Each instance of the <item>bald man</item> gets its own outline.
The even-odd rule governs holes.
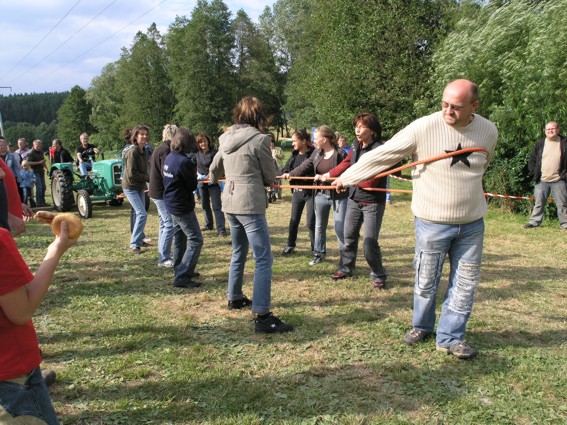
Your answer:
[[[535,203],[529,222],[523,227],[530,228],[539,227],[543,220],[545,208],[550,192],[556,204],[559,223],[562,229],[567,230],[567,138],[560,135],[560,129],[557,121],[547,122],[545,129],[546,137],[539,139],[532,150],[528,164],[529,171],[533,175]]]
[[[482,178],[495,149],[498,133],[493,123],[475,113],[479,105],[477,85],[467,80],[459,79],[451,82],[444,89],[440,111],[416,120],[398,133],[386,143],[366,154],[333,183],[338,190],[354,185],[388,169],[411,154],[413,162],[472,147],[483,148],[484,152],[461,153],[452,157],[412,168],[413,193],[412,204],[415,226],[416,242],[414,262],[415,274],[413,328],[404,338],[404,342],[410,346],[424,341],[433,336],[436,318],[436,299],[444,261],[448,254],[450,261],[450,277],[437,327],[436,342],[437,350],[451,354],[462,359],[470,359],[477,354],[476,350],[464,342],[466,327],[472,308],[475,291],[479,283],[484,232],[484,217],[487,207],[483,191]]]

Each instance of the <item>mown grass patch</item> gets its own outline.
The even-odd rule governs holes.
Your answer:
[[[225,292],[231,248],[228,240],[207,231],[199,266],[203,287],[184,291],[172,289],[172,271],[157,267],[157,215],[153,204],[145,233],[153,238],[153,245],[144,255],[134,256],[129,251],[129,207],[96,206],[79,243],[65,255],[50,290],[35,319],[46,367],[57,371],[58,381],[49,389],[63,424],[433,424],[529,424],[564,423],[567,419],[567,370],[564,352],[567,341],[567,234],[551,219],[538,229],[522,229],[527,218],[493,210],[486,217],[485,253],[481,281],[466,339],[481,352],[474,361],[462,361],[437,352],[432,341],[415,348],[406,347],[400,340],[411,326],[412,312],[414,235],[409,195],[396,195],[394,204],[387,208],[381,235],[381,245],[391,288],[380,292],[373,290],[368,278],[369,270],[360,254],[355,278],[337,283],[329,279],[337,264],[337,246],[330,228],[328,260],[311,268],[307,233],[302,229],[296,253],[286,258],[280,255],[285,245],[289,215],[289,191],[284,191],[284,201],[270,206],[268,213],[274,256],[272,303],[274,312],[297,327],[290,335],[254,335],[251,313],[226,310]],[[36,268],[52,238],[48,227],[33,223],[17,241],[32,269]],[[247,263],[245,293],[252,296],[253,258]]]

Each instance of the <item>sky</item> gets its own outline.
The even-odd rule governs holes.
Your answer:
[[[152,23],[156,23],[158,29],[163,36],[176,16],[190,16],[198,0],[0,0],[0,16],[2,20],[0,44],[0,95],[70,91],[73,86],[78,85],[85,89],[89,87],[93,78],[99,75],[104,65],[119,59],[123,47],[129,48],[132,44],[135,34],[139,31],[145,32]],[[276,0],[223,0],[234,16],[242,8],[255,23],[266,6],[272,6]]]

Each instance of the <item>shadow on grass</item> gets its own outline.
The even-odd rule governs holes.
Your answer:
[[[398,414],[412,414],[431,406],[442,407],[466,396],[471,390],[471,377],[482,380],[482,376],[501,374],[514,367],[508,360],[497,355],[486,356],[483,362],[463,362],[435,353],[430,357],[422,356],[423,365],[391,357],[377,357],[373,360],[348,362],[339,367],[299,366],[294,371],[281,374],[257,372],[252,374],[240,367],[214,370],[194,370],[194,366],[190,366],[191,372],[180,370],[176,377],[165,382],[159,374],[150,374],[143,380],[103,386],[67,385],[64,381],[53,387],[55,398],[63,402],[84,404],[94,400],[108,409],[65,415],[63,423],[86,424],[94,420],[103,423],[181,423],[211,421],[227,423],[266,423],[285,420],[289,423],[300,423],[324,416],[335,418],[362,415],[369,419],[394,420]],[[489,407],[479,403],[472,415],[490,417]]]

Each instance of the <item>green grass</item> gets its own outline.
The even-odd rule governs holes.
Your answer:
[[[413,222],[408,195],[395,195],[395,203],[387,208],[380,239],[391,289],[374,292],[368,279],[369,269],[360,253],[355,279],[335,284],[328,277],[337,268],[337,246],[330,228],[328,260],[317,267],[309,267],[308,236],[302,226],[297,253],[288,258],[280,255],[286,241],[290,205],[288,189],[283,202],[270,206],[268,213],[274,256],[272,311],[297,327],[290,335],[254,335],[251,312],[227,311],[225,296],[231,245],[207,231],[199,266],[204,287],[185,291],[172,289],[172,271],[157,267],[157,214],[153,204],[146,230],[155,245],[139,257],[129,252],[129,205],[118,208],[97,205],[78,244],[64,256],[49,292],[34,320],[45,357],[44,367],[57,371],[57,382],[49,389],[63,424],[463,424],[556,424],[567,422],[567,369],[564,351],[567,347],[567,234],[551,219],[538,229],[523,230],[526,218],[492,210],[488,214],[482,277],[466,339],[481,352],[474,361],[464,361],[436,352],[432,340],[416,348],[406,347],[400,340],[411,326],[413,278],[412,261],[414,245]],[[36,268],[52,238],[49,227],[33,223],[17,241],[32,269]],[[245,294],[252,296],[253,259],[247,263]]]

